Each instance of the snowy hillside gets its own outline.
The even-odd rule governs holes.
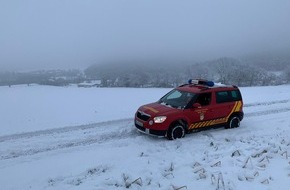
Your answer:
[[[190,190],[195,189],[214,190],[271,189],[288,190],[290,186],[290,86],[241,88],[245,106],[245,117],[239,128],[227,130],[220,128],[187,135],[185,138],[174,141],[169,141],[164,138],[154,138],[137,132],[134,126],[133,117],[136,110],[142,104],[155,101],[170,89],[83,88],[71,87],[22,86],[0,87],[0,185],[0,189],[60,189],[93,189],[97,190],[118,189],[135,189]]]

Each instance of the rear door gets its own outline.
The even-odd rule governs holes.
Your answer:
[[[230,101],[230,95],[229,91],[217,91],[219,92],[215,92],[216,100],[215,105],[213,109],[215,117],[215,119],[227,117],[229,115],[233,108],[236,102]]]
[[[217,124],[226,123],[230,115],[234,112],[236,108],[239,104],[238,103],[241,98],[239,91],[232,89],[234,90],[230,90],[218,91],[214,93],[215,97],[215,101],[212,107],[213,114],[216,116],[214,116],[215,122],[212,124]]]

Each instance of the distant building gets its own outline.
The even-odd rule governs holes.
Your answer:
[[[91,81],[86,81],[78,84],[78,87],[83,87],[87,88],[94,87],[101,87],[101,80],[93,80]]]

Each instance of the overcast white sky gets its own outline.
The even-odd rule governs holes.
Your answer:
[[[92,64],[121,59],[141,59],[150,57],[169,58],[209,59],[224,56],[236,56],[251,53],[269,51],[290,50],[290,0],[284,0],[157,0],[0,0],[0,70],[27,70],[61,68],[84,68]]]

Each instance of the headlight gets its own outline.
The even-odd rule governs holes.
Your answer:
[[[163,123],[166,119],[168,117],[164,116],[157,116],[159,117],[155,117],[154,120],[155,123]]]

